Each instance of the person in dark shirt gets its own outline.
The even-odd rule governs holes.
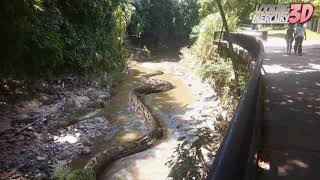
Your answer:
[[[294,24],[289,24],[288,27],[285,37],[287,45],[287,54],[290,55],[291,55],[292,45],[294,39],[294,35],[295,31],[294,28]]]

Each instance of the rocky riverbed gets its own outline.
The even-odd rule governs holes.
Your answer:
[[[166,133],[162,141],[155,147],[140,153],[124,158],[105,170],[105,173],[98,179],[133,179],[146,180],[151,178],[160,180],[167,179],[205,179],[207,175],[209,166],[210,166],[221,139],[221,126],[225,121],[228,112],[223,108],[216,94],[211,86],[207,83],[202,81],[199,77],[182,66],[174,59],[158,58],[155,63],[150,62],[140,63],[137,66],[154,71],[161,70],[166,74],[153,78],[169,81],[177,87],[167,92],[155,94],[146,97],[146,102],[152,109],[163,125]]]
[[[46,179],[50,177],[53,171],[58,165],[70,162],[72,158],[78,155],[87,155],[91,153],[90,149],[91,145],[97,137],[108,136],[111,132],[108,123],[104,115],[103,107],[105,102],[111,98],[111,82],[110,77],[104,76],[97,78],[99,80],[85,80],[72,76],[63,79],[59,79],[55,81],[41,81],[39,89],[36,89],[37,97],[22,101],[10,103],[3,97],[1,103],[1,112],[0,117],[1,121],[0,130],[0,146],[1,150],[0,159],[0,177],[4,179]],[[7,84],[8,91],[11,92],[10,88]]]
[[[82,81],[74,77],[70,77],[55,81],[43,81],[39,89],[38,97],[13,104],[8,103],[0,98],[3,111],[1,112],[0,147],[2,152],[0,156],[0,176],[6,179],[44,179],[52,177],[52,173],[57,166],[69,164],[73,168],[80,168],[96,153],[108,147],[112,143],[120,143],[135,139],[142,135],[146,130],[141,119],[130,108],[127,103],[127,97],[131,89],[141,84],[139,78],[144,74],[160,70],[166,74],[154,78],[160,79],[171,82],[176,88],[167,92],[154,94],[145,97],[145,101],[159,119],[164,128],[165,134],[163,139],[157,146],[145,151],[122,159],[106,169],[99,179],[150,179],[150,175],[158,179],[205,179],[210,165],[221,140],[221,136],[227,113],[210,84],[203,81],[196,75],[184,67],[174,58],[155,57],[151,62],[133,63],[129,71],[129,75],[113,89],[114,93],[111,99],[111,79],[105,75],[98,80]]]

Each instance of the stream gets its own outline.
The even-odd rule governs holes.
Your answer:
[[[118,84],[111,88],[111,81],[108,76],[99,77],[92,79],[82,80],[77,77],[69,76],[52,81],[42,81],[39,97],[19,102],[18,104],[3,104],[2,115],[0,146],[3,150],[0,156],[1,167],[0,176],[7,177],[14,177],[30,179],[42,177],[51,177],[58,166],[68,165],[71,170],[80,169],[96,154],[108,148],[112,145],[117,145],[138,139],[149,131],[144,124],[144,120],[128,106],[128,96],[132,89],[142,85],[142,75],[159,71],[164,71],[162,75],[151,77],[157,79],[167,81],[174,85],[174,89],[165,92],[151,94],[144,97],[144,102],[148,105],[163,127],[164,135],[157,145],[147,150],[121,159],[105,168],[104,172],[99,175],[98,179],[135,179],[139,180],[156,179],[205,179],[214,156],[219,132],[216,126],[227,114],[215,92],[210,84],[201,80],[195,73],[188,69],[176,58],[163,57],[154,57],[148,62],[131,62],[127,75],[122,76]],[[20,130],[24,130],[17,135]],[[32,122],[23,122],[27,120]]]
[[[213,125],[214,116],[218,116],[223,110],[217,106],[219,103],[214,92],[210,86],[204,83],[193,75],[185,70],[175,58],[156,58],[151,62],[135,63],[129,69],[128,73],[117,86],[113,88],[113,94],[111,100],[106,104],[105,111],[105,116],[108,122],[112,135],[107,137],[98,138],[92,146],[90,155],[80,156],[72,160],[71,165],[72,169],[81,168],[95,154],[107,148],[112,144],[117,144],[134,140],[143,135],[147,130],[143,123],[143,119],[136,114],[128,105],[128,93],[135,87],[141,85],[140,79],[143,74],[151,73],[159,70],[164,72],[163,75],[151,77],[154,78],[164,80],[173,84],[175,88],[167,92],[152,94],[145,97],[145,101],[162,125],[164,132],[164,136],[160,143],[154,147],[145,151],[123,158],[105,169],[105,170],[97,179],[115,179],[119,180],[126,179],[138,180],[151,179],[168,179],[171,169],[167,163],[173,156],[179,143],[178,138],[187,134],[191,139],[195,137],[195,132],[190,133],[189,129],[196,128],[197,126],[214,128]],[[212,158],[208,157],[207,161],[210,163]]]

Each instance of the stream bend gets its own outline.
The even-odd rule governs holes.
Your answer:
[[[147,74],[142,76],[143,85],[135,88],[130,92],[128,100],[129,106],[144,119],[145,124],[148,130],[148,133],[136,140],[119,145],[115,146],[112,146],[97,154],[92,158],[88,162],[85,166],[85,169],[90,169],[98,175],[103,171],[105,167],[118,160],[122,158],[145,150],[150,148],[159,142],[163,136],[163,132],[162,127],[159,121],[153,114],[149,107],[144,103],[143,96],[148,94],[164,92],[172,89],[175,87],[169,82],[161,80],[151,79],[150,77],[164,74],[160,71],[156,71],[158,72]]]

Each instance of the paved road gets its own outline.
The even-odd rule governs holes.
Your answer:
[[[297,56],[293,55],[289,56],[285,54],[285,43],[283,39],[272,39],[265,43],[265,55],[264,68],[266,72],[265,78],[266,84],[266,90],[265,111],[263,123],[262,134],[261,160],[263,160],[264,169],[259,172],[258,180],[303,180],[320,180],[320,42],[304,42],[304,56]]]

